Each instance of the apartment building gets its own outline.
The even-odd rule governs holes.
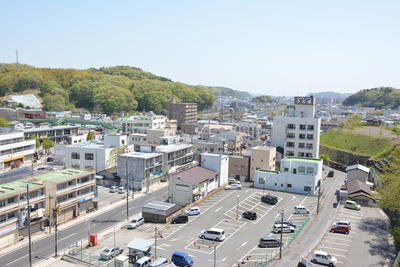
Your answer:
[[[189,144],[173,144],[171,145],[161,145],[156,147],[156,152],[163,154],[163,160],[165,171],[169,173],[173,173],[189,167],[193,165],[193,145]]]
[[[115,167],[117,160],[117,150],[122,148],[124,153],[128,151],[127,142],[127,136],[119,134],[108,134],[110,135],[105,135],[103,143],[99,143],[92,141],[84,142],[71,145],[65,146],[65,167],[70,168],[79,169],[99,172],[112,167]],[[57,153],[62,153],[62,150],[56,150]],[[126,145],[126,149],[124,148]],[[56,158],[58,157],[56,154]]]
[[[26,161],[31,160],[35,152],[35,140],[25,140],[23,132],[19,132],[13,131],[9,128],[0,128],[0,169],[5,169],[9,168],[18,167],[22,165]]]
[[[264,170],[257,170],[254,179],[254,187],[257,188],[303,194],[308,194],[315,195],[320,184],[320,180],[322,179],[322,168],[323,164],[321,159],[291,157],[287,157],[281,160],[281,167],[279,172]]]
[[[56,209],[58,213],[58,223],[66,222],[78,216],[83,213],[86,213],[87,209],[93,208],[94,206],[93,198],[95,194],[95,172],[86,171],[74,169],[65,169],[51,172],[35,177],[36,180],[42,181],[46,189],[46,205],[45,212],[48,219]]]
[[[25,138],[26,139],[36,139],[36,138],[40,140],[49,139],[53,140],[57,143],[67,140],[69,136],[78,134],[80,126],[70,125],[63,125],[61,126],[39,127],[25,129],[23,130]]]
[[[39,231],[43,225],[44,210],[46,198],[45,193],[45,187],[42,181],[34,179],[30,180],[18,180],[13,182],[5,183],[0,185],[0,248],[16,243],[22,237],[27,235],[26,231],[27,221],[27,185],[29,186],[30,206],[31,226],[31,230],[33,233]]]
[[[260,138],[261,126],[255,123],[251,122],[240,122],[235,124],[235,128],[237,132],[242,132],[248,134],[248,136],[252,139],[256,139],[256,140]]]
[[[197,118],[197,103],[176,103],[176,99],[172,98],[169,104],[169,109],[168,118],[171,120],[176,120],[178,129],[180,129],[182,124],[196,122]]]
[[[321,118],[315,118],[315,98],[311,96],[309,97],[294,97],[295,104],[288,107],[288,111],[286,115],[282,116],[275,116],[273,119],[271,145],[277,147],[277,150],[285,156],[292,156],[312,158],[319,158],[319,152],[320,136]]]
[[[253,178],[257,170],[259,169],[275,171],[276,157],[276,148],[274,147],[258,146],[255,147],[251,149],[250,171],[250,180],[253,180]]]
[[[140,132],[144,133],[149,129],[164,129],[166,126],[166,117],[162,115],[156,115],[152,112],[148,112],[150,113],[145,113],[128,117],[122,119],[122,132],[127,133],[131,133]]]
[[[150,153],[132,152],[128,153],[122,154],[118,156],[117,170],[117,174],[121,179],[121,184],[126,187],[126,180],[128,176],[129,188],[135,190],[141,190],[145,187],[147,192],[151,184],[158,182],[164,173],[163,162],[163,153]]]

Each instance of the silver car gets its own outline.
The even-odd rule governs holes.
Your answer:
[[[118,247],[106,247],[100,254],[100,259],[108,260],[122,253],[123,251],[123,249]]]

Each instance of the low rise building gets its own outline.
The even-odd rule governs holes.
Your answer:
[[[156,147],[156,152],[164,154],[163,155],[164,170],[169,173],[173,173],[189,167],[193,165],[193,145],[189,144],[173,144],[171,145],[160,145]]]
[[[169,202],[183,206],[188,205],[197,200],[205,196],[209,193],[214,190],[218,187],[218,173],[209,169],[198,166],[193,167],[185,170],[174,175],[170,177],[168,195]]]
[[[260,136],[261,126],[256,123],[252,122],[240,122],[235,124],[235,128],[237,132],[242,132],[248,134],[249,137],[256,140],[260,138]]]
[[[0,169],[12,168],[21,166],[24,162],[32,160],[33,156],[35,152],[35,140],[25,140],[23,132],[15,132],[8,128],[0,128]]]
[[[247,181],[249,180],[250,162],[250,157],[237,155],[232,155],[234,156],[229,156],[229,167],[228,176],[234,178],[238,179],[241,181]]]
[[[122,131],[125,133],[129,133],[140,132],[144,133],[149,129],[164,129],[166,125],[166,117],[162,115],[157,115],[152,112],[148,112],[150,113],[145,113],[138,115],[130,116],[132,117],[123,118],[122,123]]]
[[[257,188],[302,194],[309,194],[313,195],[317,192],[322,176],[322,168],[323,164],[321,159],[311,159],[292,157],[287,157],[281,160],[281,167],[279,172],[266,170],[257,170],[254,179],[254,187]]]
[[[266,170],[275,171],[276,157],[276,148],[274,147],[258,146],[251,148],[250,176],[250,180],[252,180],[257,170],[260,169]]]
[[[129,153],[118,155],[117,174],[121,179],[121,184],[126,187],[128,176],[128,184],[130,189],[137,190],[141,190],[145,187],[147,192],[151,184],[160,181],[160,177],[164,174],[163,161],[163,154],[159,153],[150,153],[133,152]]]
[[[370,169],[360,164],[355,164],[357,165],[353,165],[346,168],[347,176],[347,178],[349,182],[355,180],[357,180],[363,183],[367,183],[369,180],[370,173]]]
[[[223,185],[228,183],[229,160],[229,155],[216,154],[212,153],[201,153],[200,156],[200,166],[216,172],[217,172],[218,176],[217,187],[219,187]]]
[[[28,139],[38,139],[41,141],[45,139],[49,139],[53,140],[58,143],[67,140],[69,136],[78,134],[80,126],[70,125],[61,125],[63,126],[38,127],[26,129],[23,130],[25,138]]]

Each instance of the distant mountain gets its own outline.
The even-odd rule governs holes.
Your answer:
[[[208,86],[207,88],[213,92],[216,96],[230,96],[230,97],[242,99],[247,98],[251,98],[252,96],[251,94],[245,91],[241,91],[232,89],[231,88],[215,86]]]
[[[358,92],[348,97],[344,100],[343,105],[350,106],[356,106],[377,108],[380,109],[385,108],[394,109],[400,107],[400,90],[392,87],[378,87],[380,88],[365,89]]]
[[[343,99],[351,95],[350,93],[341,93],[329,91],[325,91],[327,92],[318,92],[310,93],[306,96],[310,96],[313,95],[315,97],[320,98],[324,97],[325,98],[343,98]]]

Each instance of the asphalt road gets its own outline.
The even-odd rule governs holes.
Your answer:
[[[120,221],[126,220],[126,205],[121,205],[113,209],[100,214],[90,219],[90,227],[92,233],[98,233]],[[87,232],[85,229],[85,220],[59,232],[58,237],[58,250],[61,255],[64,246],[74,243],[82,239],[87,237]],[[54,231],[46,237],[33,242],[32,255],[32,259],[33,263],[37,263],[42,260],[54,255],[55,251],[55,244]],[[29,266],[28,246],[26,245],[8,253],[0,256],[0,266],[16,267],[25,266]],[[130,200],[130,212],[135,212],[147,202],[150,200],[165,200],[165,192],[167,192],[167,188],[163,188],[137,199]]]

